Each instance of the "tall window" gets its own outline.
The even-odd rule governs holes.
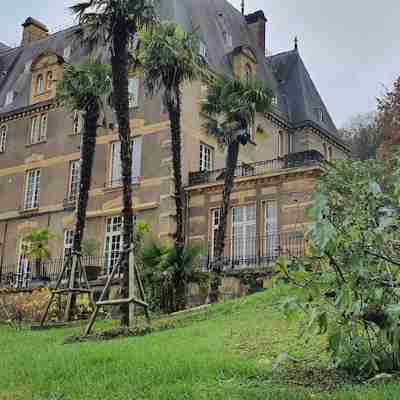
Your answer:
[[[129,107],[132,108],[138,107],[139,87],[139,78],[135,77],[131,77],[128,81],[128,85],[129,103]]]
[[[44,91],[44,81],[42,73],[37,76],[36,83],[36,94],[42,94]]]
[[[120,154],[121,148],[121,142],[112,142],[111,157],[111,166],[110,187],[116,187],[121,186],[122,182],[122,171]],[[135,184],[138,180],[141,175],[141,164],[142,142],[142,137],[137,137],[132,140],[132,180]]]
[[[252,78],[252,66],[251,68],[250,64],[246,64],[245,67],[245,79],[247,83],[251,82]]]
[[[328,161],[331,161],[329,162],[333,161],[333,153],[332,146],[329,146],[328,151]]]
[[[199,46],[199,54],[206,60],[208,60],[208,52],[207,45],[202,41],[200,41]]]
[[[16,288],[27,288],[32,277],[32,266],[27,255],[31,244],[25,241],[21,240],[19,245],[18,252],[18,264],[16,284]]]
[[[221,209],[217,208],[219,209],[213,209],[211,212],[211,255],[210,253],[211,259],[215,259],[214,258],[216,247],[216,243],[218,231],[220,223]]]
[[[232,237],[231,246],[232,262],[235,264],[242,264],[251,263],[253,258],[256,257],[256,204],[249,205],[238,207],[234,207],[232,210]]]
[[[46,141],[47,137],[47,128],[48,116],[47,114],[43,114],[41,115],[37,115],[31,118],[30,140],[30,144],[34,144],[39,143]]]
[[[48,71],[47,73],[46,80],[46,87],[47,89],[51,89],[53,85],[53,73],[52,71]]]
[[[63,257],[64,259],[72,254],[73,245],[74,235],[74,231],[72,230],[65,230],[64,233],[64,240]]]
[[[73,160],[75,161],[71,161],[70,166],[69,183],[68,192],[68,201],[73,202],[77,200],[78,195],[79,191],[80,173],[80,160]]]
[[[66,47],[65,46],[63,53],[63,57],[66,61],[67,60],[70,58],[71,54],[71,47],[70,45]]]
[[[104,250],[105,263],[106,273],[110,273],[113,268],[119,259],[122,242],[122,216],[114,216],[106,219],[105,245]]]
[[[200,143],[200,171],[211,171],[213,168],[213,151],[214,151],[212,147],[207,145],[203,143]]]
[[[84,120],[83,122],[83,117],[81,112],[77,110],[75,110],[73,116],[73,134],[76,135],[81,134],[83,128]]]
[[[4,153],[6,150],[7,133],[8,129],[7,125],[1,125],[0,128],[0,153]]]
[[[37,170],[32,170],[27,172],[26,176],[25,191],[24,208],[25,210],[34,209],[39,207],[40,189],[40,181],[41,173],[40,169],[35,169]]]
[[[274,259],[279,255],[279,243],[278,220],[278,207],[276,201],[266,201],[264,211],[265,231],[265,235],[263,239],[263,243],[264,257],[265,257],[272,261]]]

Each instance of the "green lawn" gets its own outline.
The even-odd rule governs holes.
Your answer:
[[[307,344],[297,337],[296,326],[285,321],[275,304],[277,292],[271,291],[213,307],[206,311],[183,317],[176,321],[177,325],[186,325],[176,329],[155,333],[149,336],[102,342],[63,345],[63,341],[66,336],[79,333],[80,328],[35,332],[27,330],[17,332],[8,328],[0,327],[0,399],[55,399],[87,400],[92,399],[151,400],[226,399],[301,400],[305,399],[356,400],[400,399],[400,385],[392,383],[385,386],[346,386],[329,393],[324,389],[333,379],[330,372],[326,372],[327,357],[322,350],[324,339],[318,338]],[[282,366],[273,372],[272,367],[275,357],[285,350],[294,359],[307,359],[306,363],[295,363]]]

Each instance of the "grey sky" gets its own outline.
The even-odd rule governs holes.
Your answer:
[[[268,18],[267,43],[273,53],[292,49],[294,36],[298,34],[300,51],[313,79],[339,128],[354,114],[375,110],[377,96],[383,94],[383,85],[390,86],[396,77],[400,75],[400,58],[398,21],[400,20],[400,6],[397,0],[383,0],[379,2],[368,0],[339,0],[333,1],[311,0],[302,1],[296,0],[246,0],[247,13],[262,8]],[[2,11],[0,15],[0,40],[8,44],[19,44],[21,33],[20,25],[27,16],[32,16],[47,24],[51,31],[72,23],[72,18],[66,9],[72,0],[2,0]],[[241,0],[230,0],[238,8]]]

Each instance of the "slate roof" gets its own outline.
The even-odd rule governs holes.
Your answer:
[[[307,122],[315,125],[328,135],[332,136],[337,140],[336,134],[337,130],[330,116],[297,51],[291,51],[266,58],[264,49],[255,48],[256,38],[246,23],[246,18],[226,0],[162,0],[160,7],[160,16],[162,21],[173,21],[182,25],[185,30],[190,31],[195,30],[207,47],[208,53],[208,62],[213,69],[222,73],[231,74],[232,70],[232,51],[237,47],[244,45],[250,46],[254,49],[258,61],[256,74],[258,79],[263,81],[277,93],[278,107],[274,112],[292,126],[299,126]],[[86,55],[83,46],[73,46],[73,33],[76,28],[72,28],[53,34],[28,46],[2,50],[0,44],[0,115],[25,107],[29,105],[31,73],[30,64],[35,58],[46,51],[51,51],[62,57],[66,46],[72,45],[72,50],[70,62],[79,62]],[[15,91],[15,99],[12,105],[4,107],[6,93],[11,90]],[[232,47],[228,48],[223,39],[223,31],[226,27],[232,36]],[[325,118],[323,122],[318,121],[317,116],[314,111],[317,107],[324,110]],[[1,71],[6,71],[6,75],[2,77]]]

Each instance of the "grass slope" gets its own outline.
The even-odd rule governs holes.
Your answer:
[[[345,387],[330,394],[322,391],[320,387],[312,387],[306,382],[329,381],[330,377],[323,373],[320,378],[315,372],[326,365],[327,357],[322,350],[322,339],[318,338],[307,344],[297,337],[297,327],[285,320],[275,305],[277,294],[275,290],[212,307],[206,311],[178,318],[173,322],[186,326],[173,330],[155,333],[149,336],[103,342],[62,345],[66,336],[79,333],[80,328],[35,332],[25,330],[19,332],[0,326],[0,400],[28,399],[75,400],[107,399],[140,400],[238,399],[286,400],[365,400],[400,399],[400,385],[394,384],[376,387]],[[307,363],[294,366],[286,365],[273,372],[272,367],[275,357],[284,351],[296,359],[306,359]]]

